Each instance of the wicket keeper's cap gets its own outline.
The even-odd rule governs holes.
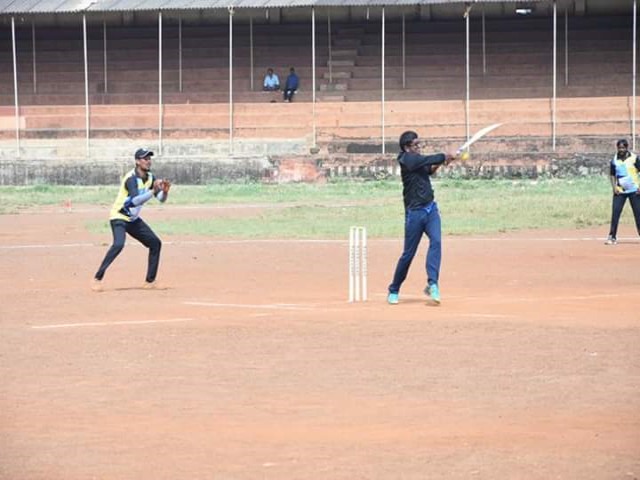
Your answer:
[[[135,152],[134,156],[136,160],[139,159],[145,158],[149,156],[153,156],[154,155],[153,151],[143,147],[144,148],[140,148]]]

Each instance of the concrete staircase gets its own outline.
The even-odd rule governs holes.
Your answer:
[[[331,59],[327,61],[327,70],[324,74],[319,86],[320,91],[324,92],[320,98],[324,101],[340,102],[346,99],[345,93],[349,90],[349,83],[353,76],[353,71],[355,66],[359,48],[361,44],[364,33],[364,28],[355,26],[342,26],[337,29],[336,35],[331,39],[332,49]]]

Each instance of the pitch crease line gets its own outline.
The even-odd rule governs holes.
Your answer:
[[[28,249],[38,249],[61,248],[69,248],[88,247],[92,247],[96,245],[92,243],[69,243],[67,244],[36,244],[14,245],[0,245],[0,250],[5,250]]]
[[[217,239],[199,241],[187,240],[183,241],[179,240],[162,242],[166,245],[213,245],[236,244],[270,244],[274,243],[325,244],[347,244],[349,240],[335,239],[275,239]],[[457,237],[448,239],[453,242],[460,241],[469,241],[480,242],[484,241],[525,242],[581,242],[604,241],[605,237],[547,238],[513,238],[491,237]],[[104,244],[92,243],[67,243],[65,244],[34,244],[0,245],[0,250],[41,249],[68,248],[80,248],[95,247],[104,248]],[[369,240],[372,243],[401,243],[401,240],[388,238],[376,238]],[[629,237],[627,238],[618,238],[619,243],[630,244],[638,244],[638,239]],[[142,248],[143,246],[134,243],[131,245]]]
[[[316,306],[311,304],[307,305],[297,304],[241,304],[225,303],[203,302],[186,301],[182,304],[194,306],[200,306],[220,308],[234,308],[257,309],[284,310],[313,310]]]
[[[112,322],[99,322],[77,323],[43,325],[31,326],[31,329],[57,329],[64,328],[87,327],[103,326],[124,325],[138,325],[151,324],[168,323],[192,321],[192,318],[176,318],[174,319],[146,320],[120,321]]]
[[[498,303],[529,302],[552,301],[574,301],[599,299],[608,298],[621,298],[629,296],[633,294],[631,292],[627,294],[618,293],[575,296],[543,296],[521,297],[504,298],[484,296],[457,297],[459,299],[470,300],[475,300],[482,299]],[[453,299],[456,297],[449,297]]]
[[[600,294],[586,295],[564,296],[540,296],[520,297],[502,298],[499,296],[492,297],[487,295],[483,296],[460,296],[456,295],[446,296],[447,300],[468,301],[473,301],[481,299],[499,303],[528,302],[553,301],[589,300],[593,299],[610,298],[623,298],[632,295],[632,291],[628,293],[620,293]],[[412,299],[410,300],[421,299],[429,300],[427,295],[411,294],[401,295],[401,298]],[[386,295],[378,294],[377,297],[386,297]]]

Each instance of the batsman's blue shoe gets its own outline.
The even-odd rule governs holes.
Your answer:
[[[435,284],[427,285],[427,286],[424,291],[426,295],[428,295],[434,303],[439,305],[441,301],[440,296],[439,288],[437,284],[433,283]]]
[[[388,296],[387,300],[390,305],[394,305],[398,304],[399,300],[399,296],[398,293],[389,293]]]

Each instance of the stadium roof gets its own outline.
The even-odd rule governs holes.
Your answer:
[[[325,6],[380,6],[409,5],[445,4],[466,3],[527,3],[540,2],[544,0],[409,0],[0,0],[0,14],[74,13],[89,12],[148,11],[168,10],[225,9],[231,6],[235,8],[275,8]]]

